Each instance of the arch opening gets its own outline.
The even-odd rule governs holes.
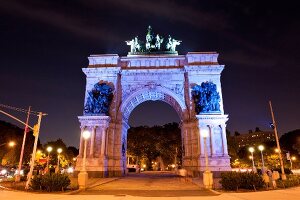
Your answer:
[[[177,169],[182,166],[182,141],[181,130],[179,126],[180,118],[178,114],[172,106],[161,100],[153,101],[148,100],[135,107],[130,114],[129,119],[129,123],[130,127],[127,131],[127,143],[126,147],[127,163],[127,168],[128,172],[137,172],[149,170],[158,171],[172,171]]]
[[[135,108],[134,108],[129,117],[128,122],[128,123],[130,127],[144,126],[149,126],[149,127],[157,125],[163,126],[162,125],[175,122],[179,124],[180,122],[180,118],[178,114],[174,109],[173,107],[166,103],[162,101],[156,100],[158,101],[146,101],[140,104]]]
[[[171,91],[162,87],[157,87],[155,90],[148,88],[143,89],[132,94],[128,97],[126,99],[122,104],[121,108],[121,112],[126,123],[128,123],[128,120],[131,113],[137,106],[146,101],[162,101],[170,105],[177,113],[181,121],[183,120],[183,113],[185,109],[186,111],[186,107],[182,99]]]

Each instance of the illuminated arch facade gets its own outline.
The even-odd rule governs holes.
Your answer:
[[[226,171],[230,170],[230,163],[227,149],[226,128],[226,124],[228,117],[224,113],[220,77],[224,66],[217,63],[218,54],[215,52],[192,52],[185,55],[151,54],[145,55],[130,55],[122,57],[115,54],[93,55],[89,57],[89,66],[82,69],[86,76],[85,107],[87,104],[92,105],[94,101],[102,105],[109,105],[109,113],[92,113],[84,112],[83,116],[78,116],[81,127],[81,134],[84,130],[88,130],[92,133],[87,145],[87,152],[86,167],[90,177],[100,177],[121,176],[126,174],[126,154],[128,122],[128,118],[135,107],[144,102],[149,100],[166,102],[176,110],[181,121],[180,125],[181,129],[183,154],[183,167],[196,177],[201,172],[205,170],[205,161],[203,137],[201,135],[201,131],[205,129],[210,133],[207,139],[207,145],[209,165],[210,170],[216,172]],[[214,86],[215,90],[213,94],[218,94],[218,111],[197,113],[195,108],[197,105],[193,91],[196,84],[200,87],[202,83],[208,83]],[[101,98],[102,93],[95,91],[95,87],[99,84],[104,87],[111,88],[113,96],[110,102],[105,102],[109,97]],[[77,160],[76,171],[80,171],[82,165],[83,149],[84,142],[81,136],[80,145],[80,152]],[[214,97],[210,97],[205,100],[209,101]],[[205,87],[200,93],[205,91]],[[90,96],[95,93],[95,97]],[[104,104],[101,102],[104,98]]]

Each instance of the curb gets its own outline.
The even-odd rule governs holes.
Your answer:
[[[115,179],[105,181],[97,184],[98,183],[92,184],[94,185],[86,186],[88,187],[84,189],[80,189],[76,190],[66,193],[63,194],[66,195],[74,195],[79,193],[88,189],[90,189],[97,186],[109,183],[117,180],[121,178],[113,178]]]
[[[0,185],[0,189],[4,190],[13,191],[15,191],[13,189],[5,187]]]

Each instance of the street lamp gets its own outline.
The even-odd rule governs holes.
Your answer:
[[[84,153],[82,163],[82,168],[79,174],[78,175],[78,184],[80,188],[85,189],[87,185],[88,178],[88,174],[86,170],[86,155],[87,141],[90,137],[91,135],[90,131],[86,130],[82,132],[82,136],[84,140]]]
[[[13,147],[17,144],[13,141],[12,141],[7,144],[11,147]]]
[[[56,173],[60,173],[59,172],[60,166],[59,168],[60,160],[60,153],[62,152],[62,148],[58,148],[57,151],[58,155],[57,156],[57,164]]]
[[[50,152],[51,152],[53,148],[50,146],[48,146],[47,149],[46,149],[48,153],[47,160],[46,172],[50,171],[49,170],[49,166]]]
[[[295,155],[294,157],[293,155],[290,160],[291,166],[291,171],[292,169],[292,161],[295,161],[296,159]]]
[[[266,173],[265,172],[264,160],[262,151],[264,150],[264,146],[263,145],[259,145],[258,148],[259,149],[261,153],[262,165],[262,174]]]
[[[213,182],[213,173],[209,170],[208,163],[208,157],[207,148],[207,144],[206,140],[209,134],[209,130],[208,132],[207,128],[205,128],[200,130],[200,134],[202,135],[203,139],[204,150],[205,158],[205,170],[203,174],[203,183],[205,188],[210,189],[212,188]]]
[[[17,144],[13,141],[9,141],[11,142],[6,142],[0,145],[0,146],[4,146],[4,145],[8,144],[9,147],[13,147]]]
[[[256,172],[256,170],[254,162],[254,158],[253,153],[255,150],[253,147],[249,147],[249,151],[251,154],[252,166],[252,170],[255,174]]]

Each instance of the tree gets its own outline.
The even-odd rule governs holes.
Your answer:
[[[133,127],[128,130],[127,139],[127,154],[130,155],[137,156],[141,159],[146,157],[147,162],[147,166],[150,167],[151,165],[151,161],[155,160],[156,158],[161,157],[165,164],[174,164],[175,156],[177,161],[181,162],[182,153],[181,149],[181,132],[179,128],[177,123],[171,123],[163,126],[146,127],[148,126]]]
[[[289,131],[291,132],[286,133],[280,137],[280,143],[283,150],[288,151],[292,154],[299,154],[300,152],[300,129],[296,129],[298,130]]]
[[[237,158],[238,160],[238,151],[239,149],[238,144],[235,137],[237,132],[235,132],[235,136],[231,136],[230,130],[226,129],[227,141],[228,153],[230,157],[231,161],[232,164]]]
[[[1,143],[4,143],[10,141],[14,141],[17,145],[13,147],[13,151],[5,146],[4,145],[0,147],[0,163],[1,165],[2,159],[5,159],[5,162],[10,164],[11,165],[18,165],[23,139],[24,133],[24,129],[18,127],[14,125],[7,122],[3,121],[0,120],[0,139]],[[30,132],[27,132],[26,142],[24,148],[23,164],[24,163],[29,163],[31,157],[33,146],[34,141],[34,137],[32,131],[28,131]],[[41,146],[40,141],[38,141],[38,148]]]
[[[73,162],[70,160],[68,160],[67,155],[67,147],[65,143],[60,138],[55,141],[50,141],[48,142],[44,145],[44,149],[47,149],[48,146],[50,146],[54,149],[50,152],[50,157],[49,164],[53,165],[57,165],[57,160],[58,156],[57,149],[60,148],[62,149],[62,153],[60,155],[60,163],[63,167],[69,164],[69,162]],[[71,160],[73,158],[72,156]]]
[[[260,128],[258,127],[256,127],[255,130],[255,132],[261,132]]]
[[[234,136],[239,136],[241,134],[237,131],[235,131],[234,134]]]

